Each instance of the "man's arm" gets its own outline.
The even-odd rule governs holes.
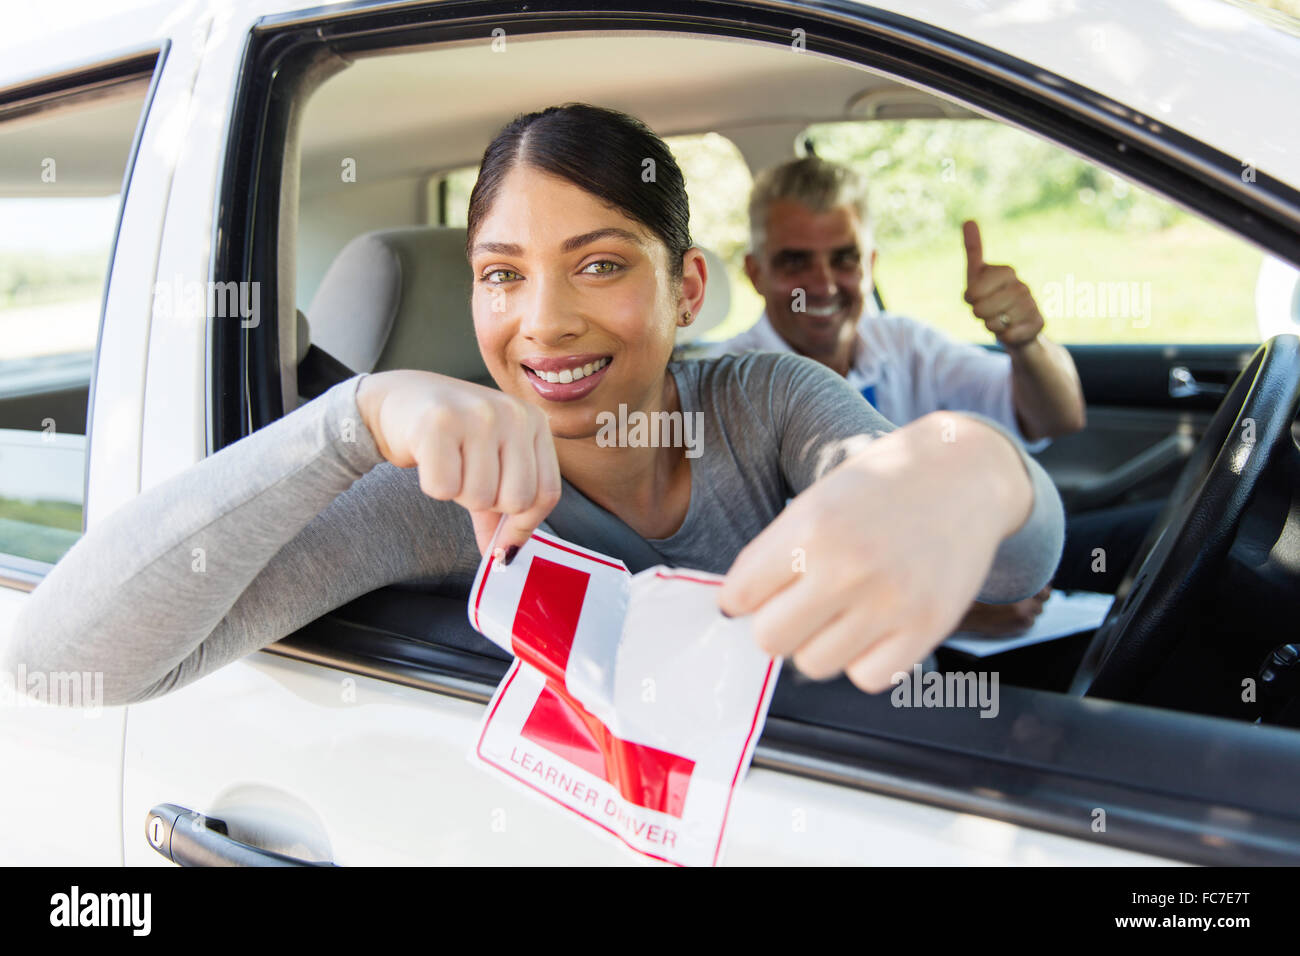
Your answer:
[[[1043,336],[1044,320],[1026,284],[1018,279],[1010,266],[985,264],[979,228],[972,220],[963,225],[967,259],[967,287],[964,297],[977,317],[981,319],[1011,357],[1013,402],[1022,434],[1029,440],[1054,437],[1081,430],[1086,424],[1085,404],[1077,371],[1067,350]]]
[[[1004,346],[1011,357],[1013,402],[1022,434],[1031,440],[1062,435],[1081,430],[1086,424],[1085,406],[1080,381],[1072,358],[1064,347],[1040,334],[1028,342],[1018,346]]]

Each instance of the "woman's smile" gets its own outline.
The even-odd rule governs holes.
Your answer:
[[[595,353],[587,353],[578,355],[553,357],[537,356],[528,356],[520,363],[530,384],[541,397],[549,401],[575,401],[591,393],[599,384],[612,361],[612,356]]]

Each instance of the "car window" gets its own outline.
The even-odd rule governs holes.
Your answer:
[[[752,175],[740,152],[731,140],[717,133],[664,138],[682,169],[691,206],[691,233],[694,242],[718,254],[725,263],[730,294],[730,306],[726,319],[708,332],[708,339],[723,340],[748,328],[763,309],[763,301],[753,288],[744,271],[743,263],[749,244],[747,198],[752,185]]]
[[[892,167],[919,169],[897,201],[900,226],[878,223],[884,259],[901,254],[893,274],[882,260],[880,277],[886,306],[930,320],[967,340],[988,341],[961,301],[964,274],[959,222],[968,216],[981,221],[988,261],[1013,263],[1042,297],[1044,282],[1113,282],[1150,281],[1153,305],[1148,314],[1107,316],[1106,322],[1081,314],[1048,318],[1049,328],[1062,341],[1221,341],[1257,341],[1249,301],[1259,253],[1163,202],[1076,160],[1073,155],[994,121],[966,120],[946,126],[936,121],[867,124],[855,121],[808,129],[806,137],[820,156],[868,164],[879,191],[882,178]],[[595,66],[618,55],[617,44],[631,36],[503,38],[498,73],[483,70],[483,56],[496,54],[474,44],[438,46],[443,26],[431,22],[416,47],[394,15],[391,34],[384,35],[378,13],[363,33],[331,36],[329,48],[318,24],[271,26],[251,44],[243,83],[255,108],[257,96],[296,96],[293,78],[309,72],[285,69],[277,51],[291,34],[304,61],[314,43],[322,56],[357,53],[354,63],[313,91],[302,114],[300,166],[302,195],[297,221],[280,224],[287,232],[240,230],[238,218],[223,219],[217,227],[230,229],[231,244],[216,254],[213,272],[222,279],[242,279],[273,268],[287,234],[297,245],[298,302],[312,301],[318,277],[349,240],[369,230],[433,224],[461,225],[476,170],[471,163],[503,121],[519,109],[588,95]],[[465,674],[476,675],[485,701],[501,672],[487,667],[475,643],[458,643],[467,629],[463,593],[455,586],[439,592],[405,586],[363,596],[296,635],[304,659],[353,669],[364,665],[406,684],[462,694]],[[835,71],[801,73],[817,64],[814,56],[789,57],[783,42],[755,52],[752,69],[740,62],[733,78],[721,47],[706,50],[703,38],[674,37],[673,71],[688,61],[692,46],[700,47],[695,76],[727,79],[718,88],[745,90],[774,68],[787,100],[777,107],[745,94],[717,115],[700,109],[662,110],[661,86],[647,82],[589,94],[650,118],[662,131],[700,129],[700,115],[732,135],[756,166],[784,155],[809,120],[789,121],[789,116],[840,115],[841,106],[880,79],[841,62]],[[1009,727],[1013,737],[1024,725],[1015,718],[957,723],[964,715],[951,707],[951,731],[932,722],[924,704],[894,706],[892,701],[876,697],[878,712],[867,717],[861,697],[841,683],[845,696],[833,700],[826,688],[809,686],[795,703],[783,697],[772,711],[780,719],[842,729],[853,739],[836,744],[841,768],[862,767],[861,752],[848,749],[876,737],[896,743],[902,730],[913,732],[909,744],[938,745],[951,756],[955,739],[979,763],[1002,753],[999,741],[971,736]],[[463,252],[445,244],[422,251],[420,277],[437,276],[423,291],[409,327],[422,331],[434,320],[459,326],[434,348],[412,347],[401,360],[446,362],[452,368],[473,352],[465,290],[453,286],[465,276]],[[696,239],[703,243],[743,242],[729,224],[743,221],[748,183],[744,175],[720,188],[710,181],[706,155],[698,172],[689,146],[674,138],[670,141],[687,173]],[[1025,687],[1014,685],[1008,668],[1004,714],[1012,715],[1011,699],[1023,691],[1031,709],[1045,702],[1058,710],[1045,724],[1053,734],[1065,726],[1063,715],[1077,717],[1080,727],[1060,731],[1095,753],[1094,741],[1115,738],[1115,728],[1104,725],[1107,708],[1082,706],[1045,674],[1035,673]],[[214,358],[213,395],[234,394],[250,379],[278,385],[279,368],[232,338]],[[278,160],[279,140],[258,135],[251,125],[230,142],[230,156],[240,175],[229,177],[220,206],[230,218],[239,189]],[[1056,109],[1056,98],[1034,93],[1037,112],[1025,111],[1022,92],[997,79],[1001,59],[978,73],[990,86],[972,100],[1044,129],[1041,117]],[[1096,143],[1113,143],[1112,134],[1087,115],[1068,90],[1060,94],[1069,108],[1052,114],[1056,130],[1078,127],[1077,136],[1059,136],[1089,155],[1101,155]],[[351,343],[367,321],[380,330],[393,310],[367,292],[333,310],[340,346]],[[1228,243],[1209,250],[1218,272],[1208,276],[1168,264],[1196,250],[1193,241],[1138,269],[1135,253],[1155,250],[1154,237],[1181,238]],[[1190,315],[1202,325],[1189,332],[1161,314],[1181,288],[1157,283],[1155,265],[1192,289]],[[1160,749],[1139,749],[1123,773],[1144,786],[1169,782]],[[929,82],[944,75],[930,62],[928,73],[916,68],[917,81],[944,93],[960,80],[968,93],[976,90],[957,57],[944,54],[937,65],[956,72],[957,82]],[[977,163],[945,142],[938,132],[946,128],[977,139],[971,149],[1005,138]],[[474,97],[441,96],[431,111],[428,90],[444,88],[470,74],[482,78]],[[247,427],[260,428],[281,413],[249,389]],[[262,222],[276,223],[281,195],[266,187],[255,196]],[[931,55],[932,36],[911,37],[907,51],[922,66]],[[1066,250],[1045,268],[1031,256],[1049,238]],[[1089,633],[1080,631],[1081,645],[1050,644],[1064,662],[1083,653]],[[312,334],[329,330],[327,300],[309,314]],[[907,281],[901,238],[914,240],[912,282]],[[1097,767],[1070,758],[1068,763],[1091,787]],[[244,416],[238,425],[212,437],[216,448],[242,435]],[[717,198],[725,204],[712,228],[707,222],[706,201]],[[632,80],[652,58],[626,56]],[[1153,156],[1156,172],[1179,172],[1181,164]],[[1002,663],[955,668],[998,676]],[[1239,204],[1230,199],[1223,221],[1241,222]],[[874,48],[862,41],[855,60],[872,61]],[[249,341],[277,333],[270,324],[249,332]],[[932,767],[936,750],[919,749],[916,759]],[[1077,224],[1088,225],[1091,245],[1074,232]],[[1188,196],[1189,207],[1206,208],[1204,197]],[[1043,174],[1049,187],[1041,196],[1033,190]],[[816,750],[824,741],[808,736],[802,744]],[[888,215],[889,202],[876,197],[876,210]],[[1041,768],[1041,752],[1025,755]],[[865,5],[855,16],[875,16]],[[372,316],[358,314],[375,303]],[[890,20],[891,37],[901,25]],[[815,23],[816,9],[803,12]],[[964,194],[947,187],[969,186]],[[956,202],[963,194],[973,205]]]
[[[477,177],[478,163],[464,166],[430,177],[426,189],[426,224],[465,227],[467,223],[467,215],[470,196]]]
[[[107,94],[79,96],[72,92],[57,102],[0,112],[0,554],[46,563],[55,563],[80,536],[82,524],[87,404],[103,298],[120,203],[123,178],[148,85],[136,79]]]
[[[1260,250],[1139,187],[1041,139],[1000,123],[982,119],[905,119],[813,124],[803,138],[819,157],[852,165],[869,179],[872,227],[878,254],[875,277],[888,310],[921,319],[964,341],[987,342],[989,337],[962,300],[966,260],[960,224],[967,218],[979,222],[986,262],[1011,265],[1034,293],[1050,337],[1063,343],[1258,343],[1262,336],[1256,314],[1256,290],[1265,256]]]

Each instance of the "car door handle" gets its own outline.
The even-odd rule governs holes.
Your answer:
[[[1107,472],[1070,490],[1070,508],[1072,512],[1103,506],[1119,499],[1124,493],[1153,479],[1168,469],[1181,465],[1191,455],[1196,443],[1190,435],[1178,433],[1165,437],[1154,445]]]
[[[246,866],[269,867],[292,866],[334,866],[333,862],[317,862],[298,859],[239,842],[230,837],[224,821],[205,817],[191,810],[172,804],[160,804],[151,809],[146,819],[146,838],[153,849],[169,860],[181,866]]]
[[[1190,397],[1200,395],[1223,395],[1227,393],[1229,386],[1225,384],[1199,382],[1195,377],[1190,369],[1184,366],[1175,366],[1170,369],[1169,376],[1169,396],[1177,398]]]

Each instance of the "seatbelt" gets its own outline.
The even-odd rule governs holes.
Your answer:
[[[575,488],[566,480],[562,478],[562,493],[560,501],[542,524],[564,539],[622,560],[633,574],[654,566],[672,564],[649,543],[619,518],[593,502]]]
[[[334,385],[353,377],[356,373],[336,358],[315,345],[310,345],[297,370],[299,395],[306,399],[314,399]]]

